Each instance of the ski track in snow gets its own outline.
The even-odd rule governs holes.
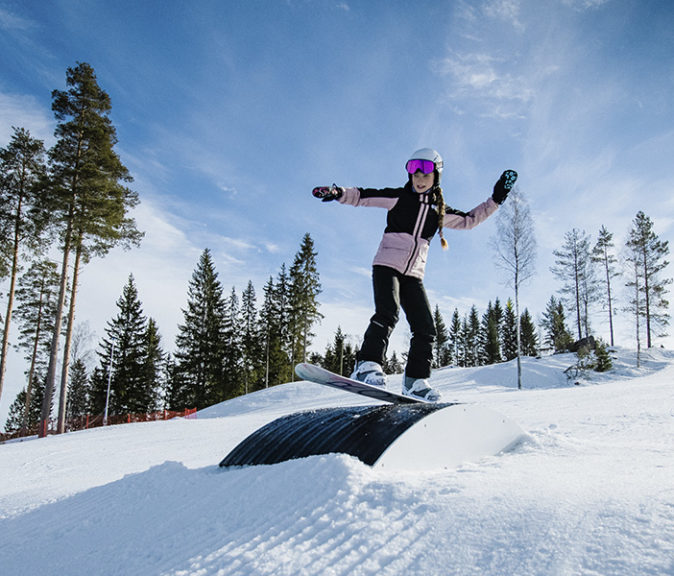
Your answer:
[[[221,470],[216,464],[247,435],[274,418],[302,409],[369,403],[354,396],[305,383],[294,383],[236,399],[200,412],[197,419],[124,425],[0,445],[0,570],[7,575],[151,574],[181,576],[428,574],[492,575],[674,575],[674,354],[654,351],[644,368],[635,371],[630,353],[623,350],[614,372],[569,385],[561,370],[570,363],[570,356],[525,361],[525,383],[537,384],[523,391],[514,390],[512,365],[438,370],[432,379],[447,401],[475,402],[503,413],[524,427],[529,437],[508,453],[466,463],[456,469],[426,472],[375,470],[347,455],[329,454],[265,466]]]

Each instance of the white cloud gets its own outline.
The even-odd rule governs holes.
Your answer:
[[[21,94],[11,94],[0,92],[0,146],[7,145],[13,134],[12,127],[23,128],[27,129],[33,137],[44,141],[47,149],[54,143],[53,132],[54,122],[48,114],[48,110],[31,95]]]
[[[499,117],[504,118],[524,116],[533,97],[533,92],[525,78],[510,71],[512,66],[507,58],[494,56],[483,52],[452,52],[433,67],[440,76],[450,76],[447,88],[449,101],[460,110],[470,106],[478,110],[478,115],[486,117]]]
[[[504,21],[510,23],[515,30],[519,31],[523,31],[525,27],[520,18],[520,8],[521,4],[519,0],[493,0],[486,3],[483,9],[486,16]]]

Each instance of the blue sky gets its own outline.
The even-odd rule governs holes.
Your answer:
[[[99,338],[129,275],[133,272],[146,313],[158,321],[166,349],[171,349],[186,300],[187,283],[203,248],[211,248],[224,288],[241,290],[252,279],[261,302],[264,282],[292,260],[306,231],[315,240],[323,289],[321,310],[325,316],[315,345],[321,352],[339,324],[357,343],[371,313],[370,265],[385,223],[385,211],[318,203],[309,193],[315,185],[397,186],[405,183],[404,163],[412,150],[430,145],[445,157],[443,186],[448,204],[466,211],[485,199],[502,170],[514,167],[520,174],[519,187],[529,200],[538,243],[537,276],[523,289],[522,302],[537,317],[559,285],[551,274],[552,252],[574,226],[593,236],[605,224],[620,247],[638,209],[647,212],[662,240],[673,238],[674,64],[674,5],[667,1],[633,0],[349,1],[328,0],[174,1],[0,0],[0,145],[5,146],[15,125],[53,145],[52,90],[65,88],[65,70],[79,61],[91,63],[112,102],[111,117],[119,138],[117,150],[134,177],[141,204],[134,216],[146,236],[140,249],[115,252],[84,267],[77,318]],[[456,306],[463,315],[474,304],[483,312],[489,300],[510,295],[494,263],[494,219],[471,232],[448,232],[449,252],[442,252],[437,238],[432,245],[426,281],[430,299],[448,319]],[[21,367],[0,401],[2,414],[18,390]],[[623,314],[624,345],[634,345],[630,318]],[[402,352],[407,331],[403,321],[394,338],[394,348]],[[607,332],[599,310],[592,322],[599,335]]]

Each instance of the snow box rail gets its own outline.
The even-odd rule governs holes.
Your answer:
[[[354,456],[366,464],[378,468],[409,469],[414,470],[452,468],[463,462],[509,450],[525,436],[521,428],[503,416],[485,408],[469,404],[445,403],[425,404],[396,404],[326,408],[295,413],[277,419],[255,431],[234,448],[220,463],[221,468],[255,465],[269,465],[304,457],[333,453],[342,453]]]

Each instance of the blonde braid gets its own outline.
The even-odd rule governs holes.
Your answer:
[[[443,234],[443,224],[446,207],[441,187],[437,185],[436,189],[437,193],[436,195],[436,199],[438,215],[438,233],[441,241],[441,245],[443,250],[448,250],[448,244]]]

